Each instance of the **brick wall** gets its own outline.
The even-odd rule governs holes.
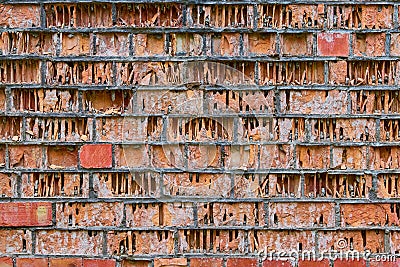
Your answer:
[[[170,266],[202,267],[282,266],[287,267],[399,266],[400,262],[376,262],[371,257],[384,253],[396,253],[400,250],[399,157],[400,124],[399,3],[395,1],[293,1],[262,3],[258,1],[175,1],[170,3],[147,1],[102,1],[95,3],[72,1],[25,1],[7,1],[0,5],[0,169],[0,266],[9,267],[166,267]],[[326,256],[318,261],[310,261],[289,257],[271,260],[262,257],[264,249],[282,252],[299,251],[370,251],[372,256],[358,261],[341,260]]]

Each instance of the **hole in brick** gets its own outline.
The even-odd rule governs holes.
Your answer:
[[[253,15],[253,11],[252,8],[245,5],[204,5],[202,6],[198,5],[188,6],[188,23],[190,26],[223,27],[248,27],[252,24],[251,19]]]
[[[301,85],[324,84],[324,62],[309,62],[303,61],[301,62],[263,62],[259,63],[260,75],[260,84],[265,85]]]
[[[112,22],[111,11],[111,4],[101,3],[81,3],[83,4],[67,5],[59,4],[55,5],[51,4],[45,5],[46,15],[46,23],[47,27],[104,27],[111,26]]]

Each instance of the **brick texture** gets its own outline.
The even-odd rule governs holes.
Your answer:
[[[400,142],[400,55],[399,2],[374,0],[338,1],[315,0],[259,1],[240,0],[222,1],[123,0],[81,1],[65,0],[27,1],[7,0],[0,3],[0,267],[209,267],[292,267],[399,266],[399,261],[378,261],[375,256],[399,254],[400,248]],[[371,258],[354,261],[327,257],[332,250],[340,252],[371,251]],[[315,259],[294,258],[284,252],[319,252]],[[281,256],[268,258],[272,249]]]

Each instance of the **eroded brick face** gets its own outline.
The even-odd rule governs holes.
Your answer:
[[[399,266],[399,261],[332,259],[325,254],[318,260],[287,257],[263,258],[263,253],[273,250],[277,252],[317,252],[316,258],[329,251],[361,253],[367,250],[376,255],[400,253],[400,207],[398,202],[400,189],[400,62],[399,4],[395,1],[272,1],[116,1],[94,1],[3,1],[0,10],[0,267],[292,267]]]

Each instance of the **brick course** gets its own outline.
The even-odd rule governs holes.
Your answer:
[[[400,63],[399,4],[395,1],[285,1],[115,1],[26,1],[6,0],[0,6],[0,267],[72,266],[79,267],[168,267],[315,266],[398,266],[398,262],[330,260],[314,261],[288,258],[263,260],[259,254],[265,250],[288,251],[369,250],[375,255],[388,252],[397,254],[400,248],[399,166]]]

